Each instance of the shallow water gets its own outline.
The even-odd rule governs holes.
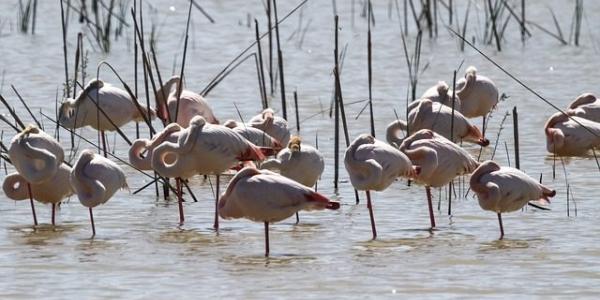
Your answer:
[[[491,77],[509,98],[501,103],[491,119],[488,134],[494,145],[504,113],[518,105],[519,115],[521,168],[536,179],[542,172],[544,183],[558,190],[550,211],[528,210],[504,215],[505,239],[498,242],[498,226],[495,214],[481,210],[472,194],[452,201],[452,217],[447,216],[447,191],[433,192],[435,205],[442,198],[436,216],[437,230],[429,232],[424,188],[399,181],[384,192],[373,194],[379,238],[372,242],[368,214],[363,194],[359,205],[354,205],[354,195],[343,168],[339,191],[333,190],[333,121],[322,110],[328,107],[332,91],[333,14],[330,1],[309,1],[302,11],[302,27],[311,22],[300,48],[298,34],[289,38],[298,27],[299,15],[294,15],[281,26],[290,124],[295,124],[292,93],[298,90],[302,137],[314,144],[316,133],[327,163],[318,191],[344,203],[337,212],[301,213],[301,223],[295,226],[293,218],[271,226],[271,258],[264,258],[263,225],[245,220],[223,220],[218,236],[211,228],[214,207],[211,185],[198,176],[190,184],[200,202],[185,202],[186,223],[177,228],[177,202],[156,198],[153,186],[136,195],[123,191],[94,211],[98,235],[92,240],[87,211],[74,197],[62,205],[57,215],[58,226],[50,227],[50,206],[36,205],[40,226],[33,228],[28,201],[0,200],[0,298],[178,298],[217,297],[256,298],[276,297],[296,298],[412,296],[422,298],[467,298],[524,296],[537,297],[595,297],[600,290],[600,254],[595,185],[600,182],[594,158],[565,159],[566,175],[576,201],[577,217],[570,202],[570,218],[567,214],[565,174],[559,160],[552,180],[552,159],[547,156],[542,126],[553,110],[472,50],[460,52],[454,39],[441,27],[438,39],[423,38],[422,65],[429,64],[419,81],[419,93],[440,80],[452,81],[452,71],[461,63],[477,66],[481,74]],[[478,44],[493,59],[560,108],[583,92],[597,92],[599,61],[594,45],[599,21],[589,16],[584,21],[581,47],[563,46],[537,29],[523,47],[513,20],[509,26],[502,53]],[[53,116],[55,96],[64,79],[59,7],[55,1],[40,1],[36,35],[22,35],[15,30],[15,1],[1,1],[0,21],[5,22],[0,37],[0,71],[6,74],[1,93],[25,115],[9,85],[13,83],[33,109]],[[266,23],[259,1],[210,1],[201,1],[217,23],[211,24],[194,9],[186,73],[188,87],[199,92],[229,61],[254,40],[254,29],[246,26],[248,15]],[[404,112],[408,78],[396,15],[388,19],[388,1],[374,1],[376,24],[373,30],[373,92],[376,133],[383,137],[385,125],[395,119],[393,108],[402,116]],[[368,113],[354,119],[365,103],[349,104],[367,98],[366,21],[356,13],[353,27],[350,3],[337,3],[340,20],[340,45],[349,44],[341,78],[351,138],[368,130]],[[184,1],[148,1],[156,10],[146,8],[146,33],[153,23],[158,26],[157,50],[163,78],[172,73],[173,64],[180,64],[187,6]],[[236,117],[235,102],[245,120],[261,110],[254,65],[246,62],[207,96],[221,122]],[[109,55],[93,50],[88,39],[88,79],[95,76],[95,66],[103,59],[113,64],[129,83],[133,83],[132,28],[127,28]],[[528,18],[552,30],[554,25],[546,6],[553,7],[567,37],[572,7],[568,1],[528,2]],[[512,123],[510,115],[502,128],[495,158],[503,165],[509,164],[504,142],[514,165]],[[124,165],[132,192],[147,183],[149,178]],[[80,26],[71,12],[69,30],[69,59],[73,61],[75,36]],[[475,15],[470,15],[469,36],[482,34]],[[127,145],[117,136],[116,156],[126,158]],[[297,1],[279,1],[280,19]],[[587,1],[586,12],[598,11],[600,3]],[[88,127],[80,132],[95,141],[96,134]],[[280,109],[279,90],[272,99],[273,108]],[[493,145],[482,152],[484,160],[492,156]],[[115,79],[103,68],[100,77],[110,81]],[[3,125],[5,144],[13,133]],[[135,136],[134,125],[126,127],[127,136]],[[63,147],[69,147],[67,135],[61,132]],[[480,149],[465,145],[476,156]],[[44,124],[52,129],[50,120],[43,119]],[[465,193],[465,185],[459,184],[461,194]],[[461,23],[465,9],[459,8]],[[81,140],[80,148],[91,147]],[[411,28],[411,49],[415,30]]]

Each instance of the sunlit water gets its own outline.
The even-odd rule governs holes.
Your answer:
[[[546,155],[543,124],[553,110],[472,50],[460,51],[455,40],[440,23],[438,39],[423,38],[422,66],[429,64],[419,83],[419,93],[439,80],[452,81],[452,71],[460,65],[476,65],[481,73],[491,77],[509,98],[501,103],[490,121],[488,133],[493,145],[483,151],[482,159],[491,157],[502,117],[516,105],[519,111],[521,168],[537,179],[542,172],[544,183],[558,190],[550,211],[528,210],[504,215],[506,238],[500,242],[496,214],[482,211],[472,194],[452,200],[452,217],[447,216],[447,190],[434,191],[434,206],[441,200],[440,210],[436,210],[437,231],[429,232],[424,188],[399,181],[382,193],[374,193],[374,204],[379,238],[372,242],[364,194],[359,205],[354,205],[354,193],[342,166],[340,189],[333,189],[333,121],[322,111],[328,108],[333,84],[333,10],[330,1],[309,1],[302,11],[301,29],[310,24],[302,43],[298,32],[299,12],[281,26],[290,125],[295,124],[292,93],[298,90],[302,137],[313,145],[316,136],[327,163],[318,191],[344,204],[337,212],[301,213],[301,223],[295,226],[292,219],[271,226],[271,258],[264,258],[263,225],[245,220],[223,220],[219,235],[211,229],[214,206],[211,185],[198,176],[190,184],[200,202],[185,202],[186,222],[182,228],[177,227],[177,202],[156,197],[153,186],[134,196],[124,190],[94,212],[98,234],[92,240],[87,211],[74,197],[62,205],[57,215],[58,226],[50,227],[50,206],[36,205],[41,225],[33,229],[28,201],[0,200],[0,298],[180,298],[217,297],[255,298],[278,297],[297,298],[406,296],[460,298],[535,296],[593,297],[599,292],[600,262],[597,197],[598,169],[592,157],[565,160],[566,175],[559,160],[552,180],[552,159]],[[586,1],[581,47],[561,46],[558,41],[531,27],[534,36],[522,46],[514,20],[509,24],[502,52],[478,42],[483,51],[554,104],[562,108],[582,91],[598,92],[598,54],[595,49],[598,21],[591,13],[600,9],[597,2]],[[39,1],[36,36],[18,34],[15,27],[16,1],[1,1],[0,71],[5,73],[2,93],[23,117],[27,116],[9,86],[13,83],[34,110],[54,115],[55,96],[64,79],[59,2]],[[245,25],[256,16],[265,32],[265,17],[261,1],[210,1],[200,1],[217,23],[211,24],[194,8],[185,70],[188,87],[199,92],[229,61],[254,40],[254,29]],[[376,25],[373,29],[373,91],[376,134],[382,138],[386,124],[396,118],[393,109],[404,115],[408,76],[395,9],[388,18],[388,1],[374,1]],[[367,99],[366,20],[360,17],[358,0],[353,27],[350,1],[338,1],[337,9],[340,16],[340,48],[347,44],[341,83],[346,104]],[[147,39],[152,25],[158,26],[157,52],[163,78],[180,69],[187,8],[185,1],[148,1],[156,10],[145,6]],[[207,96],[220,120],[238,118],[234,103],[246,120],[261,110],[254,63],[245,63]],[[112,63],[129,84],[133,84],[132,28],[126,28],[109,55],[102,54],[90,45],[92,38],[83,40],[88,53],[88,79],[95,76],[95,67],[102,59]],[[553,7],[567,39],[573,6],[565,1],[528,1],[528,18],[555,32],[554,25],[546,6]],[[512,119],[509,115],[502,129],[495,157],[502,165],[514,164]],[[346,105],[351,138],[368,131],[368,113],[356,118],[365,101]],[[76,32],[81,28],[71,11],[68,39],[71,78]],[[483,8],[478,6],[479,20],[472,9],[467,36],[482,36]],[[124,165],[132,192],[151,179]],[[577,217],[570,202],[571,216],[567,218],[566,177],[576,202]],[[126,142],[116,137],[116,156],[126,159]],[[296,1],[280,1],[280,18],[296,5]],[[274,108],[280,110],[279,88],[271,101]],[[97,135],[88,127],[80,132],[95,141]],[[104,68],[99,77],[115,82],[114,77]],[[3,124],[5,144],[14,133]],[[61,132],[63,147],[71,147],[65,131]],[[133,124],[124,130],[130,138],[136,136]],[[457,193],[464,194],[468,185],[457,183]],[[411,28],[409,46],[412,50],[415,28]],[[41,118],[49,131],[53,132],[51,121]],[[461,7],[458,14],[462,24],[465,7]],[[480,149],[465,145],[476,156]],[[81,140],[79,148],[92,147]],[[263,39],[263,52],[269,49]]]

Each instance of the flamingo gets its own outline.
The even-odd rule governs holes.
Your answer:
[[[393,145],[400,145],[402,139],[398,137],[398,131],[405,131],[408,129],[412,132],[416,132],[422,129],[430,129],[449,139],[451,138],[451,133],[453,133],[453,141],[466,140],[464,141],[472,142],[484,147],[489,145],[489,140],[485,139],[480,130],[469,122],[459,111],[455,110],[453,115],[452,108],[428,99],[422,99],[417,102],[417,106],[408,113],[408,123],[402,120],[396,120],[389,124],[386,130],[386,138],[389,143]]]
[[[215,124],[219,123],[207,101],[200,95],[189,90],[182,89],[178,107],[177,100],[177,89],[181,81],[179,76],[172,76],[157,92],[156,101],[157,115],[164,123],[175,122],[183,127],[187,127],[194,116],[203,116],[208,123]]]
[[[431,187],[440,187],[449,183],[457,176],[471,173],[479,164],[468,152],[444,137],[430,130],[423,129],[404,139],[399,149],[409,157],[413,165],[420,167],[420,171],[415,178],[415,181],[425,185],[427,197],[431,228],[435,228],[435,221],[433,213],[431,194]]]
[[[570,115],[581,117],[595,122],[600,122],[600,104],[594,94],[588,93],[584,93],[576,98],[574,101],[570,103],[568,111]]]
[[[288,178],[267,170],[259,170],[253,167],[247,167],[236,173],[219,202],[219,214],[223,219],[245,218],[258,222],[264,222],[265,234],[265,256],[269,257],[269,238],[268,229],[269,223],[278,222],[288,218],[300,210],[321,210],[326,209],[335,210],[340,208],[339,202],[335,202],[316,192],[310,188]]]
[[[528,175],[517,169],[508,167],[502,167],[493,161],[489,160],[482,163],[473,173],[470,180],[470,187],[477,195],[480,207],[485,210],[497,213],[500,229],[500,240],[504,237],[504,232],[501,213],[512,212],[520,209],[532,200],[539,200],[543,203],[550,203],[550,197],[554,197],[557,192],[539,183]]]
[[[23,176],[18,173],[9,174],[5,179],[3,183],[3,190],[7,197],[13,200],[24,200],[30,197],[28,192],[31,191],[31,197],[36,200],[45,204],[50,203],[52,206],[51,223],[55,226],[55,215],[56,205],[66,198],[73,194],[73,190],[69,181],[71,169],[70,167],[63,163],[60,166],[56,174],[47,180],[38,183],[32,184],[27,189],[28,182]]]
[[[397,177],[402,177],[413,178],[419,173],[419,169],[414,166],[406,155],[397,149],[366,134],[362,134],[355,139],[346,150],[344,161],[346,169],[350,177],[350,181],[356,190],[361,190],[366,191],[367,199],[367,207],[369,210],[373,239],[377,238],[377,233],[375,223],[370,194],[370,190],[379,191],[383,191],[395,181]]]
[[[264,161],[261,166],[262,169],[278,170],[280,174],[304,185],[308,187],[314,187],[324,170],[325,165],[322,154],[315,148],[306,144],[302,144],[302,139],[298,136],[292,136],[287,148],[280,151],[275,158]],[[297,224],[299,221],[298,212],[296,214]]]
[[[596,122],[576,116],[570,115],[559,112],[549,118],[545,125],[546,143],[546,147],[548,152],[561,156],[577,156],[584,155],[590,150],[596,147],[600,146],[600,123]]]
[[[105,203],[114,195],[117,190],[124,188],[128,188],[124,172],[116,163],[102,156],[96,154],[91,150],[87,149],[82,151],[70,174],[70,182],[82,205],[88,207],[92,231],[92,238],[96,234],[92,208]]]
[[[485,116],[497,105],[499,94],[498,89],[492,80],[485,76],[479,75],[477,73],[477,69],[473,66],[471,66],[466,69],[464,78],[462,78],[456,82],[456,93],[461,100],[461,111],[464,116],[468,118],[483,117],[483,127],[485,131]]]
[[[264,156],[259,148],[248,141],[231,129],[221,125],[208,124],[202,116],[194,116],[188,128],[182,130],[176,143],[164,141],[154,148],[151,161],[153,169],[163,177],[178,178],[178,190],[181,188],[180,178],[186,179],[198,174],[208,175],[213,174],[217,175],[217,195],[215,205],[215,219],[214,228],[218,230],[218,196],[219,174],[243,161],[264,160]],[[184,221],[181,192],[178,191],[179,203],[180,223]]]
[[[238,133],[255,145],[260,147],[271,148],[275,149],[275,151],[281,150],[281,144],[274,138],[269,135],[265,132],[259,129],[253,127],[249,124],[240,124],[234,120],[227,120],[223,125],[229,128]]]
[[[251,118],[249,122],[250,126],[261,130],[265,132],[274,138],[278,141],[280,145],[287,145],[289,141],[291,135],[289,130],[287,121],[279,116],[275,116],[274,110],[270,108],[266,108],[262,113],[255,116]]]
[[[168,141],[172,143],[176,143],[183,129],[178,123],[170,123],[163,130],[159,132],[151,139],[145,139],[143,138],[135,140],[132,144],[129,150],[129,162],[136,168],[140,170],[152,170],[152,157],[154,149],[159,145],[165,141]]]
[[[441,103],[449,107],[452,107],[452,92],[449,88],[448,84],[444,81],[440,81],[434,86],[428,89],[421,97],[421,99],[428,99],[434,102]],[[460,98],[455,94],[454,106],[455,110],[462,111],[462,104]],[[419,102],[418,100],[410,103],[408,107],[409,111],[416,107]]]
[[[59,170],[64,158],[64,152],[60,144],[52,137],[34,125],[29,125],[16,135],[12,140],[8,150],[8,155],[17,172],[26,180],[34,222],[34,226],[38,224],[33,199],[31,188],[31,184],[38,184],[51,179],[55,176]]]
[[[114,131],[132,121],[138,122],[143,121],[148,115],[150,120],[155,119],[155,113],[150,109],[143,105],[139,104],[141,110],[139,110],[133,100],[127,92],[110,84],[98,79],[93,79],[86,86],[79,94],[76,99],[68,98],[62,103],[59,112],[59,124],[65,127],[74,129],[89,126],[101,132],[103,148],[106,151],[105,131]],[[100,107],[101,111],[97,109]]]

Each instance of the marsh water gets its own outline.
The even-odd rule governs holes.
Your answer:
[[[424,187],[400,180],[383,192],[372,194],[379,237],[372,241],[365,196],[357,206],[346,172],[341,164],[339,190],[334,190],[333,120],[327,115],[333,88],[333,9],[331,1],[310,1],[280,25],[290,126],[295,126],[292,92],[297,90],[301,131],[305,142],[318,145],[327,163],[318,191],[343,203],[341,210],[300,214],[301,222],[296,226],[293,218],[271,226],[271,257],[264,258],[263,225],[245,220],[222,220],[219,234],[212,230],[214,197],[210,182],[198,176],[189,183],[199,202],[185,200],[186,223],[179,227],[176,200],[156,197],[154,185],[135,195],[121,190],[108,203],[95,209],[97,235],[93,239],[86,209],[73,197],[61,205],[54,228],[50,224],[50,206],[36,205],[40,226],[33,228],[29,201],[15,202],[0,194],[0,299],[191,298],[227,297],[244,298],[374,298],[408,296],[423,298],[542,297],[596,297],[600,291],[600,232],[597,228],[600,174],[593,157],[556,160],[556,176],[553,180],[553,159],[545,152],[544,122],[555,111],[470,48],[461,53],[457,40],[444,27],[448,13],[442,13],[437,39],[423,36],[421,66],[429,65],[419,76],[418,95],[441,79],[451,83],[453,71],[464,61],[459,77],[467,65],[475,65],[481,74],[491,77],[507,97],[492,115],[487,132],[492,144],[482,152],[481,159],[490,159],[497,143],[495,159],[503,165],[515,165],[512,115],[500,126],[505,113],[518,106],[521,169],[558,191],[549,211],[529,209],[504,215],[505,238],[500,241],[496,214],[482,210],[471,192],[464,198],[469,180],[455,183],[458,197],[452,197],[452,216],[448,215],[447,189],[433,191],[437,229],[430,233]],[[592,16],[600,9],[599,2],[586,1],[580,47],[561,45],[556,39],[531,27],[533,35],[523,45],[514,19],[507,26],[502,52],[480,42],[485,22],[482,3],[472,8],[466,36],[498,63],[558,107],[564,107],[581,92],[598,92],[599,61],[596,46],[600,21]],[[54,117],[56,95],[62,96],[64,70],[59,1],[39,1],[35,35],[18,33],[16,22],[17,0],[0,1],[0,71],[3,75],[2,93],[24,119],[31,121],[9,86],[13,84],[39,118],[39,111]],[[200,2],[215,21],[213,25],[194,7],[185,70],[187,87],[198,92],[233,58],[254,41],[254,28],[247,24],[257,17],[263,33],[267,22],[261,1],[207,1]],[[373,54],[373,104],[377,137],[383,138],[386,124],[405,113],[408,75],[395,6],[389,14],[389,1],[374,1]],[[367,100],[367,21],[361,15],[361,4],[356,1],[353,15],[351,1],[338,1],[336,8],[340,18],[340,49],[347,45],[341,82],[351,138],[369,131],[369,113],[359,114]],[[144,1],[146,38],[155,24],[156,50],[163,78],[180,71],[187,10],[187,1]],[[235,104],[245,120],[262,110],[254,62],[249,59],[206,96],[220,120],[239,119]],[[131,16],[127,13],[122,37],[112,43],[110,53],[102,53],[88,29],[77,23],[77,15],[71,10],[67,37],[70,77],[73,72],[76,32],[84,30],[88,80],[95,76],[99,61],[110,61],[129,84],[133,85],[133,40]],[[527,1],[527,18],[556,31],[548,7],[552,7],[567,39],[574,5],[571,1]],[[132,193],[152,180],[122,163]],[[120,137],[109,133],[108,140],[117,157],[127,159],[127,145]],[[297,1],[278,1],[280,19],[295,6]],[[269,99],[276,110],[281,111],[279,88]],[[15,132],[3,123],[3,143],[8,143]],[[118,84],[114,76],[104,67],[99,78]],[[414,49],[415,26],[410,18],[409,50]],[[67,132],[61,130],[61,141],[68,154],[71,145]],[[96,142],[96,133],[85,127],[79,133]],[[458,17],[463,23],[466,1],[458,3]],[[49,133],[55,132],[51,120],[41,118]],[[123,129],[130,138],[135,136],[134,124]],[[477,158],[480,147],[463,145]],[[94,147],[78,139],[78,149]],[[567,181],[571,194],[567,216]],[[268,47],[264,38],[262,44],[266,62]],[[140,100],[146,101],[140,78]],[[142,127],[141,136],[148,136],[148,130]],[[481,127],[480,118],[471,121]]]

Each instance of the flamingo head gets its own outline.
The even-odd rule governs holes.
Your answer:
[[[238,126],[238,125],[237,121],[233,120],[227,120],[223,125],[228,128],[232,129]]]
[[[359,144],[357,145],[364,144],[371,144],[375,143],[375,138],[372,136],[368,134],[361,134],[360,136],[355,139],[354,143]]]
[[[72,128],[75,126],[75,122],[77,118],[82,118],[85,116],[77,116],[77,109],[76,100],[72,98],[66,98],[61,104],[59,110],[58,122],[61,125],[68,128]]]
[[[288,144],[288,147],[292,153],[296,153],[301,151],[301,140],[300,136],[292,136]]]

